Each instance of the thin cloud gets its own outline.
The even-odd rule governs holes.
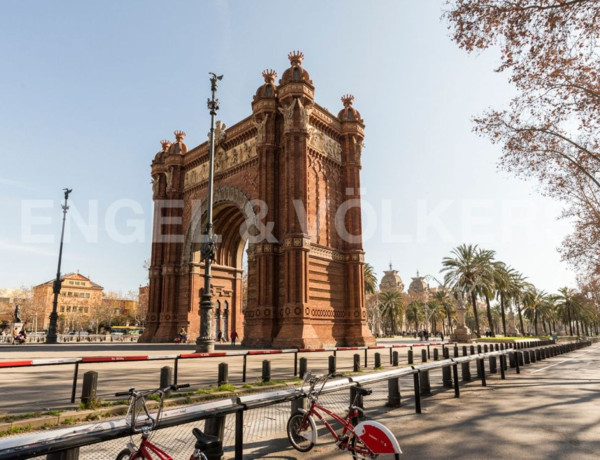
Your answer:
[[[0,248],[15,252],[23,252],[35,254],[43,256],[56,256],[56,252],[46,250],[33,246],[26,246],[12,243],[0,240]]]
[[[31,183],[9,179],[4,178],[0,176],[0,185],[4,185],[17,187],[22,189],[31,190],[36,190],[36,187]]]

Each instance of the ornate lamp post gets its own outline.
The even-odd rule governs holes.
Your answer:
[[[62,255],[64,234],[66,216],[68,208],[67,203],[69,195],[73,190],[65,188],[64,191],[64,195],[65,201],[62,207],[63,211],[63,217],[59,255],[57,273],[56,278],[53,284],[53,294],[54,294],[52,311],[50,315],[50,321],[48,333],[46,337],[46,344],[53,344],[57,343],[57,322],[58,318],[57,309],[58,296],[61,289],[61,281],[60,276]]]
[[[214,73],[210,73],[211,89],[212,95],[207,104],[210,111],[211,119],[210,137],[209,158],[209,170],[207,204],[207,216],[205,232],[202,236],[201,249],[201,254],[205,264],[204,285],[200,306],[200,335],[196,342],[196,352],[214,352],[214,338],[212,332],[213,317],[212,304],[212,296],[210,283],[211,277],[211,264],[214,260],[217,248],[216,241],[216,235],[213,234],[213,193],[214,171],[214,151],[215,141],[214,137],[215,125],[215,117],[219,108],[219,101],[215,97],[218,83],[224,76],[218,76]]]

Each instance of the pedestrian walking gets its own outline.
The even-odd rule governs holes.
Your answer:
[[[223,335],[222,331],[219,330],[217,336],[217,342],[221,343],[225,340],[223,340]]]
[[[235,346],[236,340],[238,336],[237,332],[234,329],[231,333],[231,341],[233,346]]]

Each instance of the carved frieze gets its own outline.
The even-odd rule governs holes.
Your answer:
[[[223,172],[248,162],[257,157],[256,142],[256,138],[246,141],[241,144],[226,150],[219,146],[215,153],[215,174]],[[184,184],[184,189],[187,189],[205,181],[208,180],[209,168],[208,160],[185,173]]]
[[[310,127],[309,132],[309,139],[308,143],[310,147],[331,159],[339,164],[342,162],[342,149],[341,144],[317,128],[313,127]]]

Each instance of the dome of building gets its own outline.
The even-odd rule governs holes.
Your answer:
[[[380,291],[384,292],[387,291],[396,289],[401,293],[404,289],[404,285],[401,278],[398,274],[399,271],[393,270],[390,265],[390,270],[384,271],[384,275],[381,280],[380,285]]]
[[[341,121],[358,121],[362,122],[363,121],[359,112],[352,106],[354,98],[353,95],[348,94],[341,97],[344,108],[339,112],[338,117]]]
[[[301,65],[304,58],[303,52],[297,51],[291,51],[288,55],[291,65],[291,67],[284,71],[279,83],[282,84],[286,84],[292,82],[298,82],[303,81],[308,83],[312,86],[312,81],[307,71],[303,69]]]
[[[409,286],[408,291],[410,293],[418,293],[418,294],[426,292],[429,288],[427,282],[426,282],[424,277],[422,277],[417,274],[417,276],[412,278],[412,280]]]
[[[186,135],[186,133],[182,131],[176,130],[174,134],[176,138],[176,142],[170,145],[169,150],[169,154],[178,154],[182,155],[187,153],[188,149],[186,145],[183,141]]]
[[[155,155],[153,163],[164,163],[164,157],[168,151],[172,143],[170,141],[166,140],[162,140],[160,141],[162,148],[162,150],[160,151]]]
[[[267,69],[262,72],[265,83],[256,90],[255,99],[260,98],[268,98],[275,97],[277,93],[277,88],[274,82],[277,76],[277,72],[271,69]]]

